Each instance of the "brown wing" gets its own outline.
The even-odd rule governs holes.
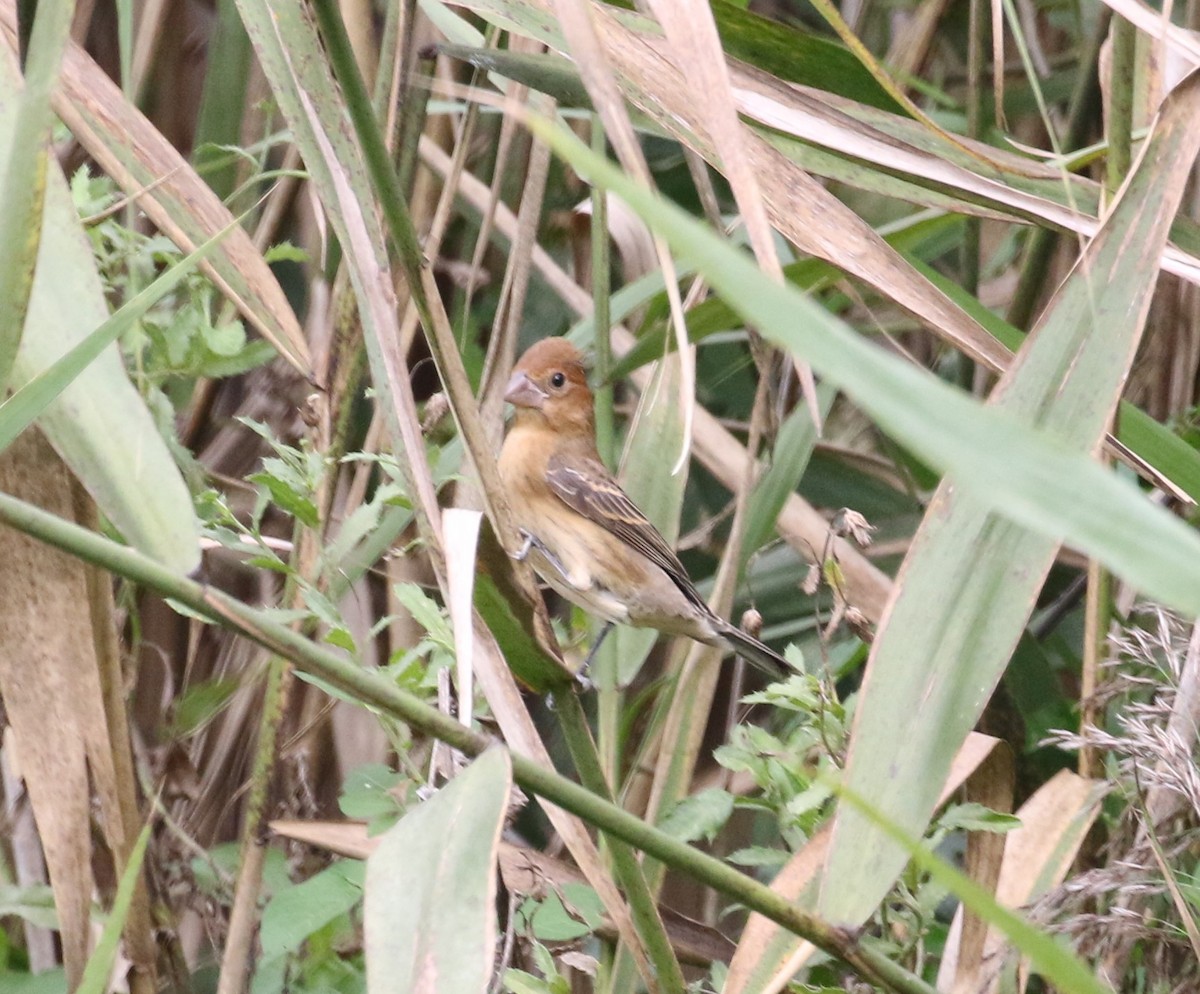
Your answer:
[[[680,561],[657,529],[624,492],[601,463],[590,459],[573,459],[569,466],[557,455],[548,460],[546,478],[553,492],[571,508],[602,527],[661,568],[687,597],[707,612],[707,607],[692,585]]]

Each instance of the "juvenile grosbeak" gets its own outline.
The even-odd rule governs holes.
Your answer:
[[[580,352],[563,338],[547,338],[532,346],[519,361],[506,388],[505,399],[514,405],[516,416],[500,452],[499,471],[525,544],[517,556],[528,556],[536,572],[560,594],[607,622],[649,628],[730,649],[776,678],[789,671],[788,663],[765,645],[714,614],[694,587],[680,561],[660,533],[628,497],[602,463],[595,442],[594,407]]]

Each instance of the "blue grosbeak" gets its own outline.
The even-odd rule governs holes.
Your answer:
[[[514,405],[516,416],[499,455],[500,475],[525,543],[518,557],[528,556],[536,572],[557,592],[605,621],[655,629],[734,651],[776,678],[789,670],[787,662],[765,645],[714,614],[694,587],[680,561],[660,533],[626,495],[600,460],[595,441],[594,406],[580,352],[563,338],[547,338],[534,345],[520,359],[507,386],[505,399]]]

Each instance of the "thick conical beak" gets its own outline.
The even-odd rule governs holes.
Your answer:
[[[518,371],[512,376],[507,385],[504,399],[515,406],[522,407],[540,409],[548,396],[522,371]]]

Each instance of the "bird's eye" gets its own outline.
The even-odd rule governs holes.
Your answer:
[[[566,378],[564,372],[558,371],[551,376],[550,381],[551,386],[555,388],[560,388],[566,383]]]

